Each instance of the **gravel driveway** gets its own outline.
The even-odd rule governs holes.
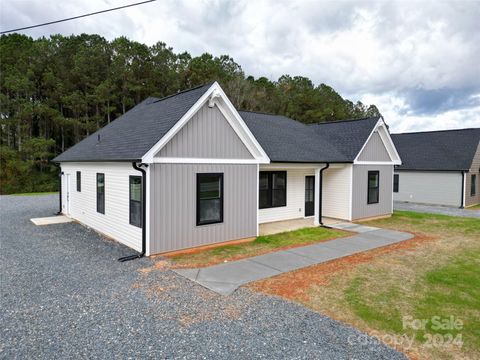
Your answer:
[[[403,355],[350,328],[303,307],[283,300],[255,293],[247,289],[240,289],[232,296],[224,297],[213,293],[159,266],[162,262],[143,259],[122,263],[115,261],[118,257],[131,254],[131,250],[119,244],[101,238],[95,232],[75,223],[52,225],[41,227],[31,224],[30,217],[52,216],[57,207],[57,196],[16,197],[3,195],[0,199],[1,263],[0,358],[178,358],[245,358],[405,359]]]
[[[480,210],[462,209],[453,207],[429,205],[404,202],[400,202],[394,201],[394,210],[398,210],[411,211],[423,213],[439,214],[452,216],[463,217],[471,217],[480,218]]]

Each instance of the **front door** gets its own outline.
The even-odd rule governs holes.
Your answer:
[[[314,207],[315,189],[315,176],[306,176],[305,179],[305,217],[312,216],[313,216],[315,211]]]

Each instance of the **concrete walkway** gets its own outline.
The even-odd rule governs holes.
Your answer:
[[[410,211],[424,213],[439,214],[451,216],[464,217],[480,218],[480,210],[461,209],[454,207],[429,205],[404,202],[394,202],[394,210]]]
[[[320,243],[275,252],[231,262],[224,263],[204,268],[180,269],[173,270],[178,274],[222,295],[228,295],[232,293],[239,287],[250,282],[278,275],[287,272],[336,259],[357,253],[389,245],[412,238],[413,234],[348,223],[338,223],[330,226],[336,228],[359,233],[350,237],[336,239]]]

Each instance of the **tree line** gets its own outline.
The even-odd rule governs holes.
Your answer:
[[[0,193],[44,191],[57,190],[56,176],[58,169],[49,161],[55,156],[121,115],[148,96],[163,97],[199,85],[218,80],[237,109],[256,111],[285,115],[305,123],[310,123],[380,115],[378,109],[373,105],[367,106],[359,102],[355,103],[343,98],[331,87],[325,84],[316,85],[307,77],[284,75],[275,81],[262,77],[246,76],[240,65],[227,55],[216,56],[206,53],[193,58],[188,52],[176,53],[162,41],[150,46],[122,37],[109,41],[98,35],[85,34],[68,36],[56,35],[34,39],[26,35],[14,34],[0,36]]]

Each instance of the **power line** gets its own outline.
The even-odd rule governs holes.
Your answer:
[[[72,20],[99,14],[117,10],[135,6],[156,1],[157,0],[146,0],[148,1],[144,1],[132,4],[122,6],[114,8],[104,10],[90,13],[73,17],[63,19],[44,23],[25,27],[19,28],[3,31],[0,32],[0,35],[3,34],[34,28],[53,24]]]

